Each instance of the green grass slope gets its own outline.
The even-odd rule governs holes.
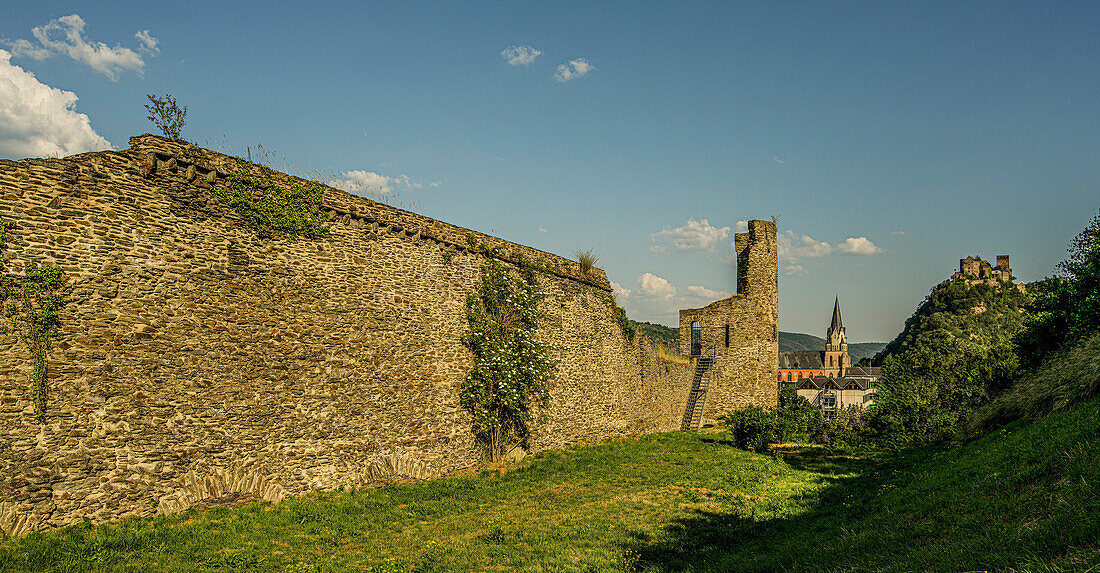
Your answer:
[[[1075,571],[1100,570],[1100,398],[1095,397],[1034,421],[1018,421],[951,450],[919,449],[885,460],[829,454],[820,448],[807,447],[770,457],[736,450],[724,434],[673,433],[610,441],[594,446],[540,454],[512,472],[448,478],[371,490],[318,494],[273,505],[261,504],[100,526],[87,525],[0,542],[0,571],[368,571],[381,572],[506,570],[533,571]]]
[[[916,450],[892,459],[881,467],[813,491],[812,510],[804,514],[760,521],[726,512],[701,513],[668,526],[664,538],[633,545],[647,571],[1073,571],[1100,570],[1100,399],[1094,399],[1032,423],[1017,422],[954,450]]]

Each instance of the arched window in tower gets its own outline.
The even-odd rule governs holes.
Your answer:
[[[701,323],[697,321],[693,321],[691,324],[691,356],[697,356],[701,355],[702,348],[701,343]]]

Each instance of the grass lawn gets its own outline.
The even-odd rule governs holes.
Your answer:
[[[1100,560],[1100,399],[1030,424],[1018,423],[953,450],[924,450],[887,458],[829,455],[820,448],[794,448],[774,457],[737,451],[723,434],[673,433],[610,441],[593,446],[540,454],[503,474],[492,472],[368,490],[313,495],[280,503],[187,512],[173,517],[69,528],[0,543],[0,571],[189,571],[212,570],[271,571],[773,571],[778,570],[887,571],[1086,571]]]

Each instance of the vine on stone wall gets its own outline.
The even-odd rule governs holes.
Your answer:
[[[32,355],[33,367],[31,380],[35,417],[40,424],[45,422],[48,376],[47,354],[52,340],[58,336],[60,325],[59,311],[66,303],[59,292],[64,282],[64,274],[60,267],[38,264],[32,261],[27,263],[22,276],[9,274],[7,267],[8,260],[4,252],[9,238],[7,233],[13,224],[9,221],[0,220],[0,306],[5,317],[10,318],[19,338]]]
[[[556,364],[549,356],[549,345],[537,339],[536,332],[541,315],[537,307],[545,294],[539,291],[535,271],[530,268],[520,268],[518,278],[498,261],[490,260],[483,268],[479,288],[467,298],[467,317],[470,328],[461,340],[473,355],[473,363],[462,385],[460,393],[461,403],[473,416],[473,428],[475,436],[492,461],[496,461],[513,446],[528,447],[533,406],[548,407],[550,402],[550,383]]]
[[[323,185],[315,181],[300,182],[293,180],[284,182],[276,181],[274,169],[261,164],[254,164],[238,158],[237,170],[227,176],[225,187],[216,187],[213,192],[218,199],[246,218],[263,238],[283,233],[292,237],[302,236],[311,239],[326,235],[329,231],[323,216],[312,212],[311,207],[321,205],[323,193]]]

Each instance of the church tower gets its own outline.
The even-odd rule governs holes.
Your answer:
[[[831,377],[843,377],[851,366],[847,348],[846,335],[841,316],[838,296],[834,304],[834,309],[831,324],[827,332],[827,339],[823,362],[826,376]]]

